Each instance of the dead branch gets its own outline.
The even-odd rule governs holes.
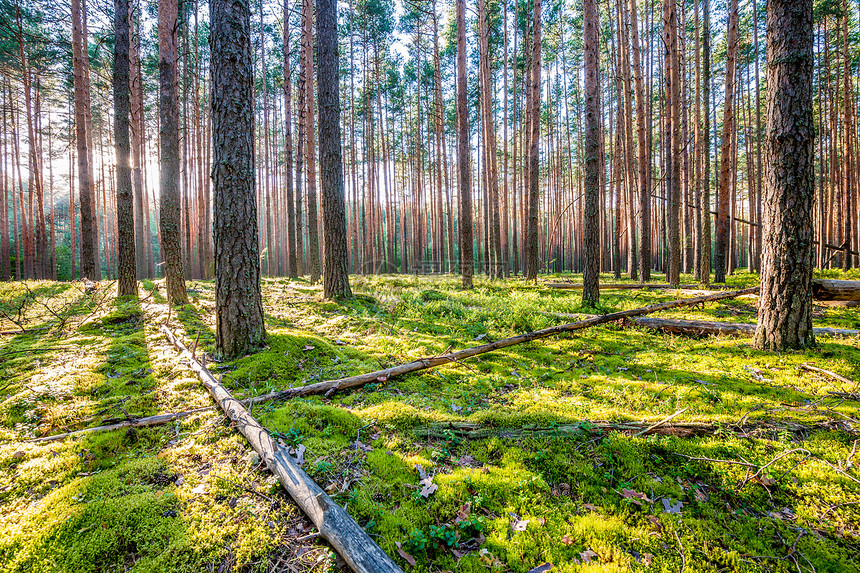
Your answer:
[[[240,402],[234,398],[221,383],[214,378],[210,372],[194,359],[191,353],[167,327],[162,326],[161,330],[181,354],[221,408],[250,443],[294,500],[313,522],[321,534],[337,551],[356,573],[374,573],[403,572],[391,559],[344,510],[329,497],[299,466],[293,458],[272,439],[267,430],[254,419]]]
[[[602,324],[649,314],[660,311],[732,298],[757,292],[758,287],[733,291],[729,291],[687,299],[681,299],[653,304],[645,307],[596,316],[572,323],[554,326],[544,329],[499,340],[485,344],[438,356],[421,358],[414,361],[389,368],[355,376],[333,380],[320,382],[271,394],[272,398],[287,398],[336,391],[359,386],[372,382],[384,382],[390,378],[455,362],[500,349],[564,333],[588,328]]]

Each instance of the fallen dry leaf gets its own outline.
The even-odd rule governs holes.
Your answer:
[[[530,573],[544,573],[553,569],[554,567],[552,564],[547,562],[532,569],[527,572]]]
[[[395,542],[396,546],[397,546],[398,554],[412,566],[414,567],[416,565],[416,561],[413,556],[407,553],[403,550],[400,542]]]

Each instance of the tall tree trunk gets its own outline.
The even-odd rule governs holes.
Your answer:
[[[147,264],[145,242],[147,234],[144,233],[145,208],[142,169],[141,139],[145,135],[141,132],[143,111],[142,102],[142,80],[140,72],[138,23],[134,13],[136,8],[133,3],[129,13],[129,21],[131,40],[129,60],[130,74],[130,137],[134,211],[134,229],[137,278],[147,278]]]
[[[339,66],[337,23],[337,0],[317,0],[317,61],[318,69],[317,80],[319,92],[319,132],[321,185],[324,234],[323,292],[325,297],[338,299],[352,296],[348,279],[347,229],[345,207],[340,123]]]
[[[706,286],[710,284],[711,261],[711,221],[710,176],[711,170],[710,151],[711,83],[711,45],[709,0],[703,0],[703,85],[702,90],[704,109],[702,136],[704,169],[701,207],[702,215],[702,231],[700,265],[700,281]]]
[[[87,39],[85,33],[85,11],[82,4],[86,0],[71,0],[72,20],[73,71],[74,87],[75,128],[78,163],[78,186],[80,199],[81,217],[81,277],[96,280],[100,279],[100,272],[98,250],[98,237],[94,201],[95,192],[93,182],[91,139],[88,133],[92,129],[87,112],[89,85],[87,69],[88,58],[87,51]]]
[[[853,209],[852,205],[854,190],[854,159],[853,140],[855,131],[853,128],[852,109],[856,102],[853,96],[851,82],[851,59],[849,50],[848,27],[849,8],[846,0],[842,0],[842,22],[843,56],[844,67],[843,78],[844,83],[843,96],[844,113],[843,118],[843,156],[845,164],[844,189],[844,204],[842,221],[843,227],[843,243],[845,249],[842,262],[842,269],[847,272],[852,266],[852,254],[851,256]]]
[[[159,0],[158,5],[159,66],[160,86],[160,213],[161,245],[168,302],[172,304],[186,304],[187,296],[183,268],[180,232],[180,192],[179,101],[177,33],[178,0]]]
[[[584,248],[583,287],[582,299],[584,305],[595,306],[599,301],[600,245],[600,198],[604,191],[602,167],[603,163],[603,149],[601,144],[599,57],[599,14],[596,0],[583,0],[584,81],[585,103],[585,127],[584,138],[585,170],[584,191],[585,195],[584,218]]]
[[[263,346],[265,335],[260,280],[260,265],[257,220],[257,200],[255,190],[253,80],[249,0],[210,0],[213,160],[216,314],[216,348],[224,357],[239,357]]]
[[[651,262],[651,204],[648,173],[651,167],[650,162],[650,150],[646,136],[646,123],[650,116],[646,114],[645,104],[647,97],[644,86],[641,56],[639,29],[639,19],[637,13],[637,0],[629,0],[631,44],[636,105],[637,133],[637,174],[639,213],[638,226],[640,274],[642,281],[650,280]]]
[[[0,94],[2,94],[2,109],[0,109],[0,194],[0,243],[0,280],[7,281],[11,280],[11,254],[9,216],[9,184],[10,180],[9,173],[9,162],[7,152],[7,145],[9,122],[7,115],[7,107],[9,103],[5,90],[0,83]],[[69,182],[72,187],[74,178],[71,169],[72,165],[70,162]],[[70,216],[73,228],[74,218]],[[74,240],[71,250],[74,254]],[[14,186],[12,190],[14,195]]]
[[[730,249],[729,239],[730,195],[734,178],[731,167],[732,163],[732,144],[735,127],[734,123],[736,50],[738,34],[738,0],[731,0],[729,9],[728,20],[724,115],[722,131],[721,167],[718,194],[715,251],[714,261],[715,281],[719,283],[725,282],[725,275]]]
[[[459,225],[460,245],[460,264],[462,276],[462,288],[471,289],[473,285],[474,263],[474,252],[472,226],[471,177],[469,131],[467,104],[466,67],[466,45],[465,0],[457,0],[456,9],[457,57],[457,113],[458,135],[458,179],[460,199]]]
[[[305,159],[307,171],[306,193],[308,217],[309,269],[311,284],[316,283],[320,278],[320,239],[318,229],[315,152],[314,121],[313,57],[313,9],[312,0],[303,0],[302,23],[303,21],[302,40],[303,66],[305,74],[305,99],[304,103],[306,128],[305,135]]]
[[[767,121],[766,132],[764,223],[764,248],[762,256],[762,276],[759,303],[759,323],[755,337],[755,347],[777,351],[810,347],[815,343],[812,325],[812,308],[813,232],[812,215],[814,196],[814,133],[812,87],[813,53],[813,8],[811,0],[769,0],[767,19]]]
[[[288,0],[284,0],[283,7],[284,33],[283,46],[284,74],[285,120],[285,129],[284,133],[285,143],[286,178],[287,241],[287,260],[288,274],[290,278],[297,278],[298,274],[296,246],[296,217],[294,199],[293,159],[292,118],[292,99],[291,95],[292,85],[291,63],[289,43],[290,39],[290,32],[289,23],[290,17]]]
[[[533,0],[531,55],[530,95],[528,112],[530,129],[528,163],[528,219],[526,243],[526,280],[536,281],[539,263],[539,244],[538,240],[539,226],[539,201],[540,195],[539,168],[540,122],[541,66],[541,0]]]
[[[115,34],[113,71],[116,166],[116,181],[118,276],[118,296],[137,296],[137,277],[135,255],[135,228],[130,161],[129,121],[131,100],[130,95],[130,28],[129,24],[130,0],[114,0],[115,14],[114,22]]]
[[[668,248],[667,282],[676,288],[680,283],[680,265],[681,257],[680,224],[681,183],[680,176],[680,135],[681,131],[680,118],[680,70],[678,52],[678,20],[675,0],[663,0],[665,66],[664,75],[665,82],[666,112],[665,135],[668,140],[666,146],[666,158],[667,170],[666,177]]]

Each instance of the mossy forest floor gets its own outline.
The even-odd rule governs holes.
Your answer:
[[[611,324],[494,352],[466,361],[340,393],[257,405],[251,411],[284,445],[305,445],[304,468],[406,571],[528,571],[549,563],[555,571],[860,571],[860,340],[822,338],[814,351],[778,354],[756,351],[748,338],[689,338]],[[161,292],[144,280],[140,303],[114,299],[112,282],[88,292],[81,283],[28,282],[0,285],[0,504],[0,572],[181,571],[322,571],[344,567],[218,409],[207,411],[161,427],[85,434],[61,441],[34,444],[27,439],[121,420],[212,405],[209,395],[157,329],[165,320],[199,354],[214,351],[214,283],[208,280],[188,283],[191,304],[169,312]],[[551,313],[595,312],[580,306],[580,294],[509,280],[478,280],[474,291],[460,291],[457,277],[353,276],[355,299],[341,303],[322,301],[320,288],[303,281],[263,280],[269,347],[253,356],[208,366],[238,398],[376,369],[568,321]],[[655,422],[686,408],[674,422],[713,422],[720,427],[712,436],[681,437],[593,431],[593,421]],[[742,298],[658,316],[755,323],[755,299]],[[602,291],[600,312],[632,308],[679,297],[672,291]],[[860,309],[816,306],[814,325],[860,329]],[[478,440],[444,429],[447,422],[472,422],[487,430]],[[799,368],[806,362],[856,381],[852,385]],[[734,286],[755,285],[757,276],[740,273],[728,280]],[[738,422],[760,429],[738,432]]]

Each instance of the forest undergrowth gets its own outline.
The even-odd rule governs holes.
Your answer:
[[[630,325],[610,324],[505,349],[400,378],[384,379],[351,391],[254,405],[251,413],[285,446],[303,450],[303,468],[407,571],[528,571],[549,563],[555,571],[860,571],[860,435],[860,339],[822,337],[814,350],[780,354],[755,351],[749,338],[673,336]],[[214,352],[214,283],[189,282],[190,305],[169,310],[157,283],[143,281],[140,302],[113,298],[113,284],[31,282],[0,284],[0,571],[317,571],[344,567],[218,409],[207,410],[164,426],[91,433],[55,442],[35,443],[33,438],[145,416],[211,406],[209,395],[157,329],[164,322],[200,354]],[[458,277],[352,276],[354,299],[340,303],[322,300],[320,288],[301,280],[263,280],[268,347],[231,363],[208,360],[209,369],[239,398],[374,370],[570,321],[558,314],[610,312],[678,298],[677,291],[602,291],[600,308],[581,308],[579,292],[555,290],[517,280],[478,281],[473,291],[460,291]],[[746,297],[658,314],[662,317],[755,323],[755,298]],[[860,329],[860,308],[815,306],[814,325]],[[600,430],[607,423],[655,423],[681,411],[658,435]],[[713,423],[707,435],[670,435],[673,423]],[[727,281],[737,287],[756,285],[757,276],[738,272]],[[824,369],[854,382],[802,368],[806,365]],[[551,280],[578,280],[568,274]]]

